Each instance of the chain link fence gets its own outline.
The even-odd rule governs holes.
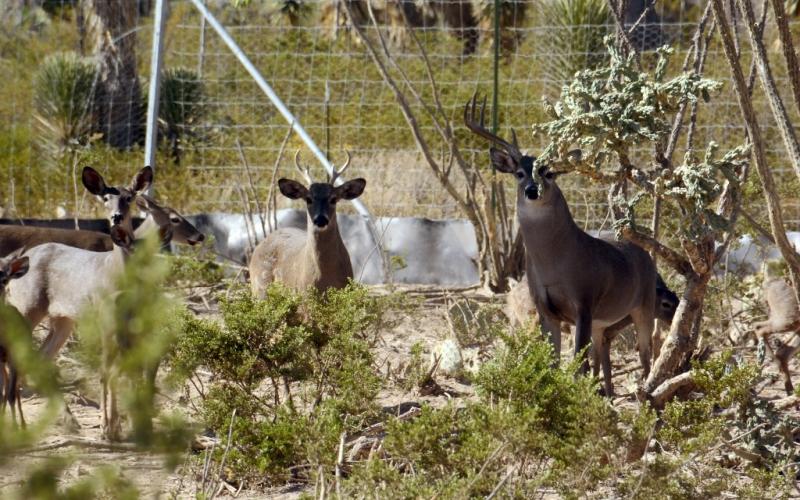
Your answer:
[[[363,46],[353,34],[338,1],[253,2],[236,8],[228,2],[207,0],[208,5],[314,139],[336,164],[344,161],[346,149],[353,155],[348,177],[364,176],[369,182],[363,201],[375,216],[461,217],[459,210],[426,165],[396,101]],[[185,213],[221,211],[234,212],[263,210],[276,177],[292,175],[295,150],[320,178],[324,173],[298,139],[287,135],[288,126],[228,49],[188,1],[172,1],[166,35],[158,175],[158,194]],[[144,157],[138,143],[123,151],[96,138],[51,154],[42,145],[41,105],[34,91],[36,74],[48,54],[83,47],[77,11],[65,5],[37,31],[29,23],[5,28],[1,70],[19,92],[6,88],[2,111],[0,158],[2,206],[7,216],[45,216],[89,210],[71,175],[77,164],[93,163],[113,171],[132,171]],[[438,94],[473,162],[488,165],[487,145],[469,136],[460,122],[464,104],[476,92],[491,96],[494,82],[493,3],[460,1],[394,2],[350,2],[360,9],[366,31],[382,30],[398,70],[423,90],[423,101],[432,102],[431,76],[436,80]],[[562,0],[546,2],[500,2],[508,6],[502,15],[498,68],[499,131],[506,135],[515,127],[523,147],[535,152],[546,144],[546,138],[531,135],[530,125],[544,118],[541,98],[555,99],[573,71],[603,61],[602,37],[616,29],[608,12],[576,18],[557,8]],[[646,66],[655,62],[654,48],[667,43],[675,49],[669,71],[679,72],[701,11],[699,7],[659,2],[654,10],[643,10],[649,2],[631,2],[630,23],[643,19],[632,35]],[[715,36],[710,42],[705,75],[725,82],[723,90],[700,109],[696,145],[712,140],[731,147],[743,142],[745,131],[722,51]],[[800,229],[800,208],[790,167],[765,99],[757,83],[755,98],[774,171],[784,189],[786,218],[792,229]],[[568,176],[562,180],[576,220],[587,228],[608,227],[606,193],[586,181]],[[140,88],[146,91],[152,21],[146,1],[139,9],[133,30],[120,36],[134,36]],[[766,33],[779,86],[789,88],[772,25],[768,21]],[[130,130],[140,129],[142,104],[133,95],[129,103]],[[743,33],[738,47],[748,68],[751,48]],[[422,120],[422,131],[434,137],[436,124]],[[446,144],[433,142],[435,153],[445,155]],[[653,151],[643,151],[635,161],[650,161]],[[579,24],[575,21],[605,19],[601,24]],[[679,144],[676,160],[684,155]]]

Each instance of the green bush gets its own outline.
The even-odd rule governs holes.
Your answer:
[[[290,467],[332,466],[341,433],[358,429],[375,418],[377,410],[374,400],[381,385],[370,349],[387,320],[385,316],[394,301],[392,297],[371,298],[363,286],[352,284],[341,290],[329,290],[324,296],[312,291],[300,295],[276,282],[268,290],[264,300],[254,299],[248,291],[221,301],[221,323],[185,315],[183,329],[171,357],[173,373],[179,380],[194,377],[201,365],[212,373],[215,383],[202,396],[201,418],[210,429],[223,435],[232,424],[232,440],[237,444],[228,461],[238,475],[249,477],[266,475],[268,483],[279,483],[288,479]]]
[[[67,150],[88,143],[94,126],[93,101],[99,70],[91,59],[82,57],[72,52],[52,54],[45,59],[34,78],[34,92],[35,116],[40,128],[42,146],[51,154],[59,154]]]
[[[475,378],[481,400],[461,407],[450,405],[442,409],[425,407],[415,420],[390,420],[386,426],[387,435],[382,445],[387,457],[372,460],[354,472],[347,484],[348,495],[357,496],[368,495],[376,483],[382,485],[390,496],[398,498],[431,497],[460,498],[489,495],[507,474],[516,474],[504,495],[527,497],[534,495],[542,485],[555,486],[565,494],[576,495],[596,487],[597,481],[609,475],[608,462],[597,457],[616,452],[624,437],[618,429],[618,419],[606,401],[598,395],[596,385],[592,379],[574,376],[574,365],[553,369],[550,345],[535,331],[523,331],[503,336],[505,345],[492,361],[483,365]]]

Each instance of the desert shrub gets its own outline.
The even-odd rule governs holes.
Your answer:
[[[39,125],[43,147],[52,154],[58,154],[66,150],[88,142],[94,126],[94,118],[92,104],[98,76],[97,67],[91,59],[82,57],[72,52],[53,54],[47,57],[34,77],[34,91],[35,117]]]
[[[769,496],[785,497],[797,472],[796,463],[798,454],[792,431],[800,423],[796,417],[776,410],[770,402],[755,397],[753,390],[760,378],[757,366],[737,361],[730,352],[725,352],[692,369],[700,396],[674,400],[666,405],[657,428],[652,436],[660,449],[640,470],[625,477],[619,484],[619,491],[628,496],[650,498],[654,495],[681,498],[704,497],[731,494],[748,497],[755,491],[770,492]]]
[[[418,418],[411,420],[392,419],[387,424],[383,448],[389,461],[373,459],[354,471],[346,486],[348,494],[355,496],[368,495],[377,482],[395,498],[413,498],[438,495],[449,499],[489,495],[505,476],[514,474],[507,491],[511,496],[529,497],[544,485],[554,486],[566,494],[574,495],[596,486],[596,481],[609,475],[608,460],[597,459],[602,455],[615,453],[624,437],[617,427],[618,419],[605,400],[598,396],[593,379],[574,376],[574,365],[552,368],[551,347],[534,329],[503,335],[504,345],[492,361],[482,365],[475,380],[481,400],[461,407],[450,405],[440,410],[424,406]]]
[[[201,418],[210,429],[223,435],[230,427],[236,448],[227,459],[237,475],[271,483],[286,481],[293,467],[305,471],[333,465],[341,433],[358,429],[375,418],[377,410],[374,400],[381,385],[370,349],[387,320],[385,316],[395,300],[390,297],[370,297],[365,287],[352,284],[341,290],[330,290],[324,295],[311,291],[299,294],[278,283],[270,286],[263,300],[253,298],[248,291],[221,300],[221,322],[185,315],[183,329],[171,357],[173,373],[183,379],[195,377],[196,370],[202,366],[212,373],[214,384],[202,395]]]

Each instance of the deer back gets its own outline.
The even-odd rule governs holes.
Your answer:
[[[77,318],[85,305],[104,291],[111,289],[116,275],[121,271],[124,264],[123,250],[116,246],[111,252],[94,252],[76,248],[57,243],[47,243],[31,249],[27,254],[30,260],[30,270],[25,276],[11,283],[8,288],[7,297],[8,303],[16,308],[34,325],[39,323],[45,316],[58,317]]]
[[[98,252],[110,251],[114,246],[109,235],[92,231],[63,229],[27,226],[0,225],[0,257],[8,255],[19,247],[31,248],[46,243],[59,243],[73,247]]]
[[[764,281],[763,288],[765,297],[770,312],[768,321],[770,329],[776,333],[796,329],[800,324],[800,310],[793,290],[785,280],[781,278],[772,278]]]

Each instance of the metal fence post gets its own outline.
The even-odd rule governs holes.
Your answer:
[[[152,49],[147,112],[147,121],[144,166],[151,166],[155,171],[156,165],[156,158],[158,123],[161,71],[163,51],[163,40],[164,30],[167,14],[166,10],[167,4],[166,0],[156,0],[156,6],[154,16]],[[152,194],[153,186],[151,185],[149,194]]]

